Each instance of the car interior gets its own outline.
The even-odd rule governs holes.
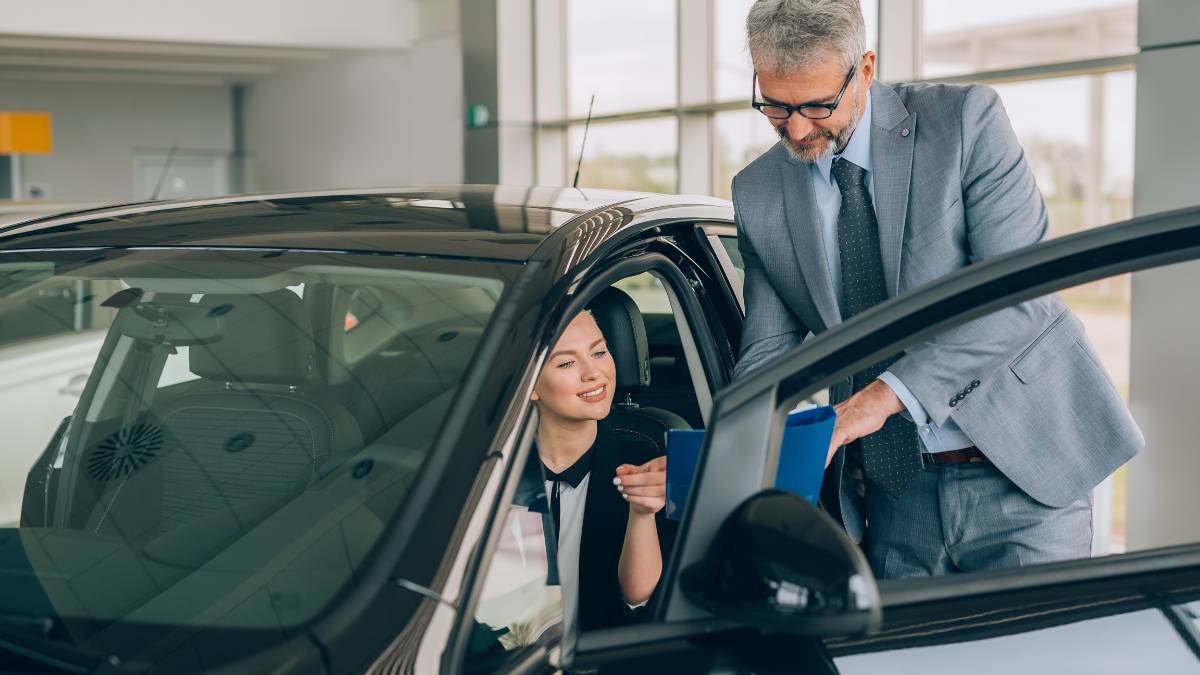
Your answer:
[[[61,468],[51,490],[24,501],[21,531],[33,569],[62,571],[43,580],[49,612],[65,617],[76,638],[102,640],[115,621],[276,629],[309,619],[351,577],[415,481],[503,286],[496,280],[444,274],[344,269],[323,266],[249,279],[123,276],[124,288],[101,303],[113,322],[56,459],[46,458]],[[210,601],[240,587],[223,610],[209,607]],[[279,594],[293,599],[280,609]]]
[[[652,443],[665,455],[668,430],[703,428],[705,420],[697,383],[705,380],[696,370],[703,369],[694,346],[687,350],[684,346],[695,341],[682,310],[660,277],[650,271],[621,280],[597,293],[586,303],[600,327],[616,366],[617,379],[612,410],[607,418],[616,434],[636,437],[640,443]],[[556,592],[547,592],[548,560],[543,553],[542,530],[532,536],[529,531],[545,526],[537,513],[531,522],[524,506],[529,496],[518,496],[506,516],[504,531],[494,551],[474,614],[474,631],[464,664],[468,672],[484,672],[499,667],[508,655],[553,635],[562,614],[562,597]],[[521,473],[525,477],[541,470],[537,454],[531,450]]]

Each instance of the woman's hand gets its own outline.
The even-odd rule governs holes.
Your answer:
[[[624,464],[616,468],[616,476],[613,481],[624,498],[630,505],[631,515],[653,515],[665,507],[666,467],[666,456],[661,456],[639,466]]]

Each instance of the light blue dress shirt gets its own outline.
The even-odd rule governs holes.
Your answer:
[[[833,159],[841,157],[866,170],[868,191],[874,209],[874,181],[870,151],[872,98],[869,91],[866,105],[860,122],[843,152],[809,164],[821,229],[822,243],[832,280],[835,297],[840,307],[842,302],[840,255],[838,244],[837,221],[841,203],[841,192],[831,175]],[[975,445],[951,418],[942,426],[931,423],[927,412],[913,394],[895,375],[888,371],[879,376],[897,395],[907,410],[907,414],[917,426],[919,437],[926,451],[931,453],[959,449]]]

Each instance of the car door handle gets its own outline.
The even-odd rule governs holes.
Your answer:
[[[79,398],[82,394],[87,382],[89,376],[89,372],[82,372],[71,375],[64,386],[60,387],[58,391],[61,395]]]

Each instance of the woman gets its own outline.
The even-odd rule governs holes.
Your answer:
[[[594,317],[586,311],[576,316],[556,343],[535,384],[532,399],[540,413],[536,444],[545,484],[549,512],[557,533],[557,567],[563,592],[566,631],[596,629],[628,622],[650,601],[662,574],[663,550],[669,550],[668,522],[659,517],[665,503],[666,460],[653,444],[616,435],[605,421],[612,405],[617,369]]]

